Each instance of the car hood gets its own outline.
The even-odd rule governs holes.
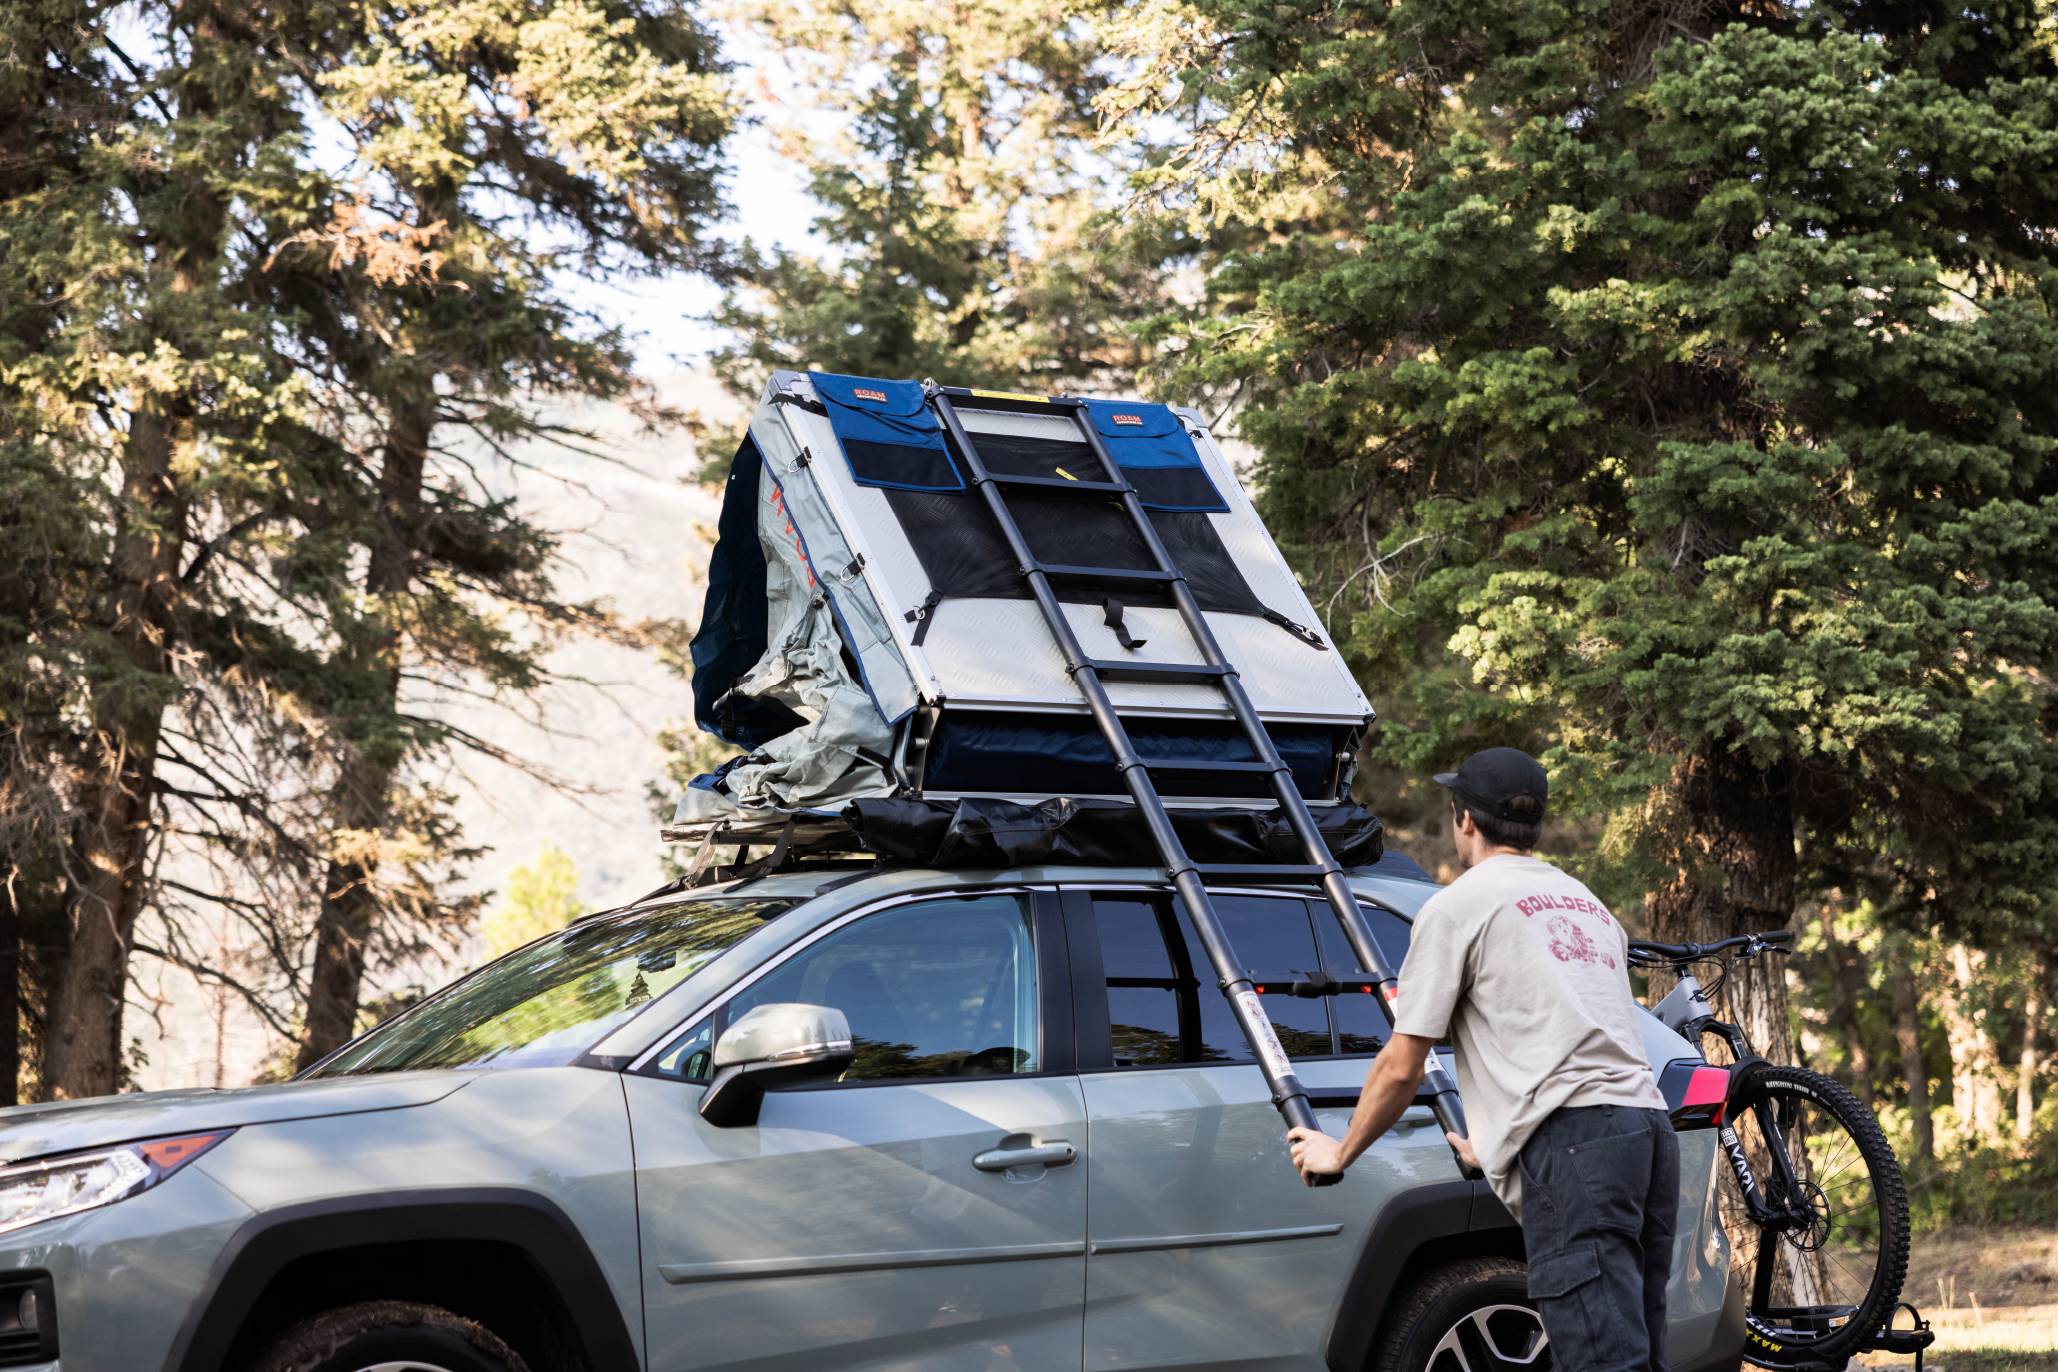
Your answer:
[[[12,1162],[149,1138],[274,1122],[405,1108],[428,1104],[448,1096],[480,1074],[475,1071],[428,1071],[375,1076],[330,1078],[233,1089],[198,1088],[90,1098],[75,1101],[0,1109],[0,1162]]]

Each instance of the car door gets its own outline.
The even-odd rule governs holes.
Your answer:
[[[1087,1194],[1084,1104],[1072,1057],[1063,928],[1052,896],[988,891],[904,900],[838,922],[771,965],[625,1080],[636,1150],[649,1365],[656,1372],[725,1367],[951,1369],[957,1372],[1075,1372],[1079,1368]],[[838,1084],[768,1093],[756,1125],[715,1129],[697,1115],[711,1045],[727,1023],[756,1004],[792,1001],[832,1005],[849,1018],[858,1058]],[[1003,1167],[996,1150],[1067,1144],[1077,1160]]]
[[[1157,890],[1067,891],[1067,922],[1073,950],[1078,1049],[1092,1144],[1084,1365],[1089,1370],[1138,1367],[1321,1367],[1325,1329],[1368,1219],[1393,1191],[1426,1180],[1456,1180],[1456,1166],[1426,1110],[1414,1110],[1337,1187],[1304,1187],[1292,1167],[1280,1119],[1177,900]],[[1368,993],[1302,1000],[1283,991],[1291,973],[1357,971],[1329,907],[1284,894],[1219,894],[1214,901],[1232,946],[1265,988],[1261,1000],[1331,1134],[1340,1134],[1385,1025]],[[1396,961],[1405,949],[1384,946],[1407,926],[1377,911],[1383,950]]]

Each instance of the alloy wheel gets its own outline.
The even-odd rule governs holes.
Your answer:
[[[1547,1335],[1536,1311],[1522,1304],[1494,1304],[1474,1310],[1461,1317],[1441,1338],[1430,1354],[1426,1372],[1545,1372],[1551,1367]]]

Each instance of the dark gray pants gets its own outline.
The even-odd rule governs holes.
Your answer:
[[[1544,1121],[1521,1150],[1522,1225],[1529,1266],[1529,1292],[1538,1305],[1551,1345],[1554,1372],[1665,1372],[1666,1297],[1679,1199],[1680,1169],[1677,1139],[1664,1112],[1607,1105],[1559,1109]]]

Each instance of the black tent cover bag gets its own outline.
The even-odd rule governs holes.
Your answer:
[[[1103,866],[1160,866],[1163,862],[1140,812],[1127,801],[1056,798],[1029,805],[989,798],[965,798],[948,801],[907,797],[855,800],[841,812],[873,852],[921,866],[939,868],[1004,868],[1045,862]],[[1178,838],[1192,859],[1201,863],[1301,864],[1307,861],[1282,809],[1177,808],[1168,810]],[[1348,802],[1311,811],[1332,855],[1345,868],[1377,865],[1383,853],[1382,821],[1361,806]]]

